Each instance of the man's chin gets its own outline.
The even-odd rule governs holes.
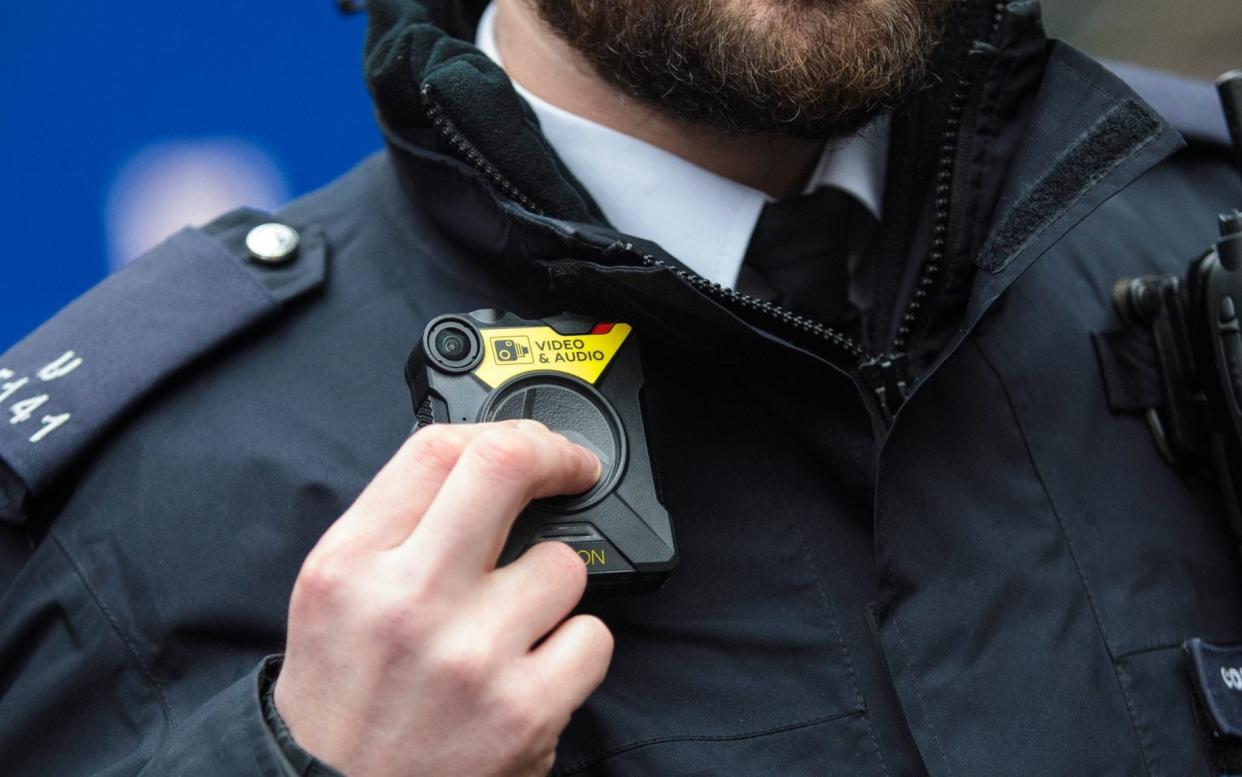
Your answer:
[[[772,143],[789,142],[824,141],[831,142],[851,137],[891,111],[887,107],[846,115],[837,114],[817,120],[803,117],[783,122],[762,104],[742,107],[735,105],[726,120],[714,122],[700,112],[689,114],[679,112],[679,105],[666,100],[662,103],[651,103],[649,107],[690,127],[724,138],[748,138]]]
[[[594,67],[603,79],[621,91],[675,119],[732,136],[774,136],[795,139],[830,139],[850,135],[892,108],[923,79],[930,53],[939,39],[951,0],[624,0],[533,0],[544,20]]]

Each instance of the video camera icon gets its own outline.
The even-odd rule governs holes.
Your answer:
[[[515,337],[513,338],[496,338],[491,341],[496,362],[500,364],[514,364],[533,363],[528,337]]]

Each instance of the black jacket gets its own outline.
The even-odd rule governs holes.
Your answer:
[[[23,399],[34,417],[0,428],[0,771],[15,775],[280,775],[286,767],[260,708],[260,665],[282,648],[288,594],[305,553],[406,437],[413,418],[401,367],[430,317],[491,306],[534,318],[569,310],[632,323],[644,349],[646,422],[665,502],[677,526],[681,563],[658,594],[586,599],[617,636],[612,670],[563,735],[554,775],[1183,775],[1216,773],[1223,744],[1200,714],[1181,645],[1190,638],[1242,644],[1242,571],[1209,474],[1179,472],[1162,461],[1142,416],[1111,412],[1091,336],[1119,325],[1109,291],[1120,275],[1179,272],[1214,239],[1215,213],[1242,204],[1242,190],[1219,144],[1191,143],[1100,64],[1041,34],[1037,3],[965,4],[937,58],[936,77],[894,117],[884,225],[869,262],[878,296],[863,331],[853,339],[701,281],[655,245],[614,231],[557,159],[503,73],[467,43],[479,4],[375,0],[365,63],[389,149],[272,217],[243,210],[176,237],[80,300],[0,359],[0,411]],[[247,229],[273,218],[302,232],[302,253],[290,266],[261,267],[243,258]],[[66,351],[83,362],[70,375],[41,377]],[[32,433],[70,415],[36,443]]]

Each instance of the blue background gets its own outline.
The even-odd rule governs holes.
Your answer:
[[[124,164],[147,148],[176,140],[226,137],[243,140],[265,152],[282,175],[284,190],[295,196],[330,181],[381,145],[361,74],[361,53],[365,16],[340,16],[331,0],[204,0],[35,2],[7,1],[0,10],[0,353],[110,271],[105,216],[107,196]]]

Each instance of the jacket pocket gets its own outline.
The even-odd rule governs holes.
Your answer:
[[[1241,764],[1238,759],[1242,753],[1237,740],[1217,736],[1199,697],[1199,689],[1187,657],[1181,646],[1168,646],[1129,654],[1117,660],[1118,677],[1132,709],[1132,719],[1151,777],[1185,777],[1234,773]]]
[[[717,736],[673,735],[637,741],[594,753],[559,755],[553,777],[617,776],[640,777],[661,774],[695,777],[752,777],[756,775],[813,775],[836,774],[862,775],[881,774],[862,767],[862,762],[875,757],[868,722],[862,712],[850,712],[772,729]]]
[[[664,500],[674,521],[680,559],[663,590],[638,596],[590,594],[582,609],[600,616],[615,634],[614,658],[606,681],[576,714],[561,739],[554,777],[668,774],[755,775],[880,774],[880,761],[829,595],[815,564],[803,536],[801,521],[830,519],[823,483],[834,479],[798,454],[778,425],[748,417],[731,404],[707,408],[700,397],[677,394],[665,399],[647,419],[647,430],[661,464]]]

